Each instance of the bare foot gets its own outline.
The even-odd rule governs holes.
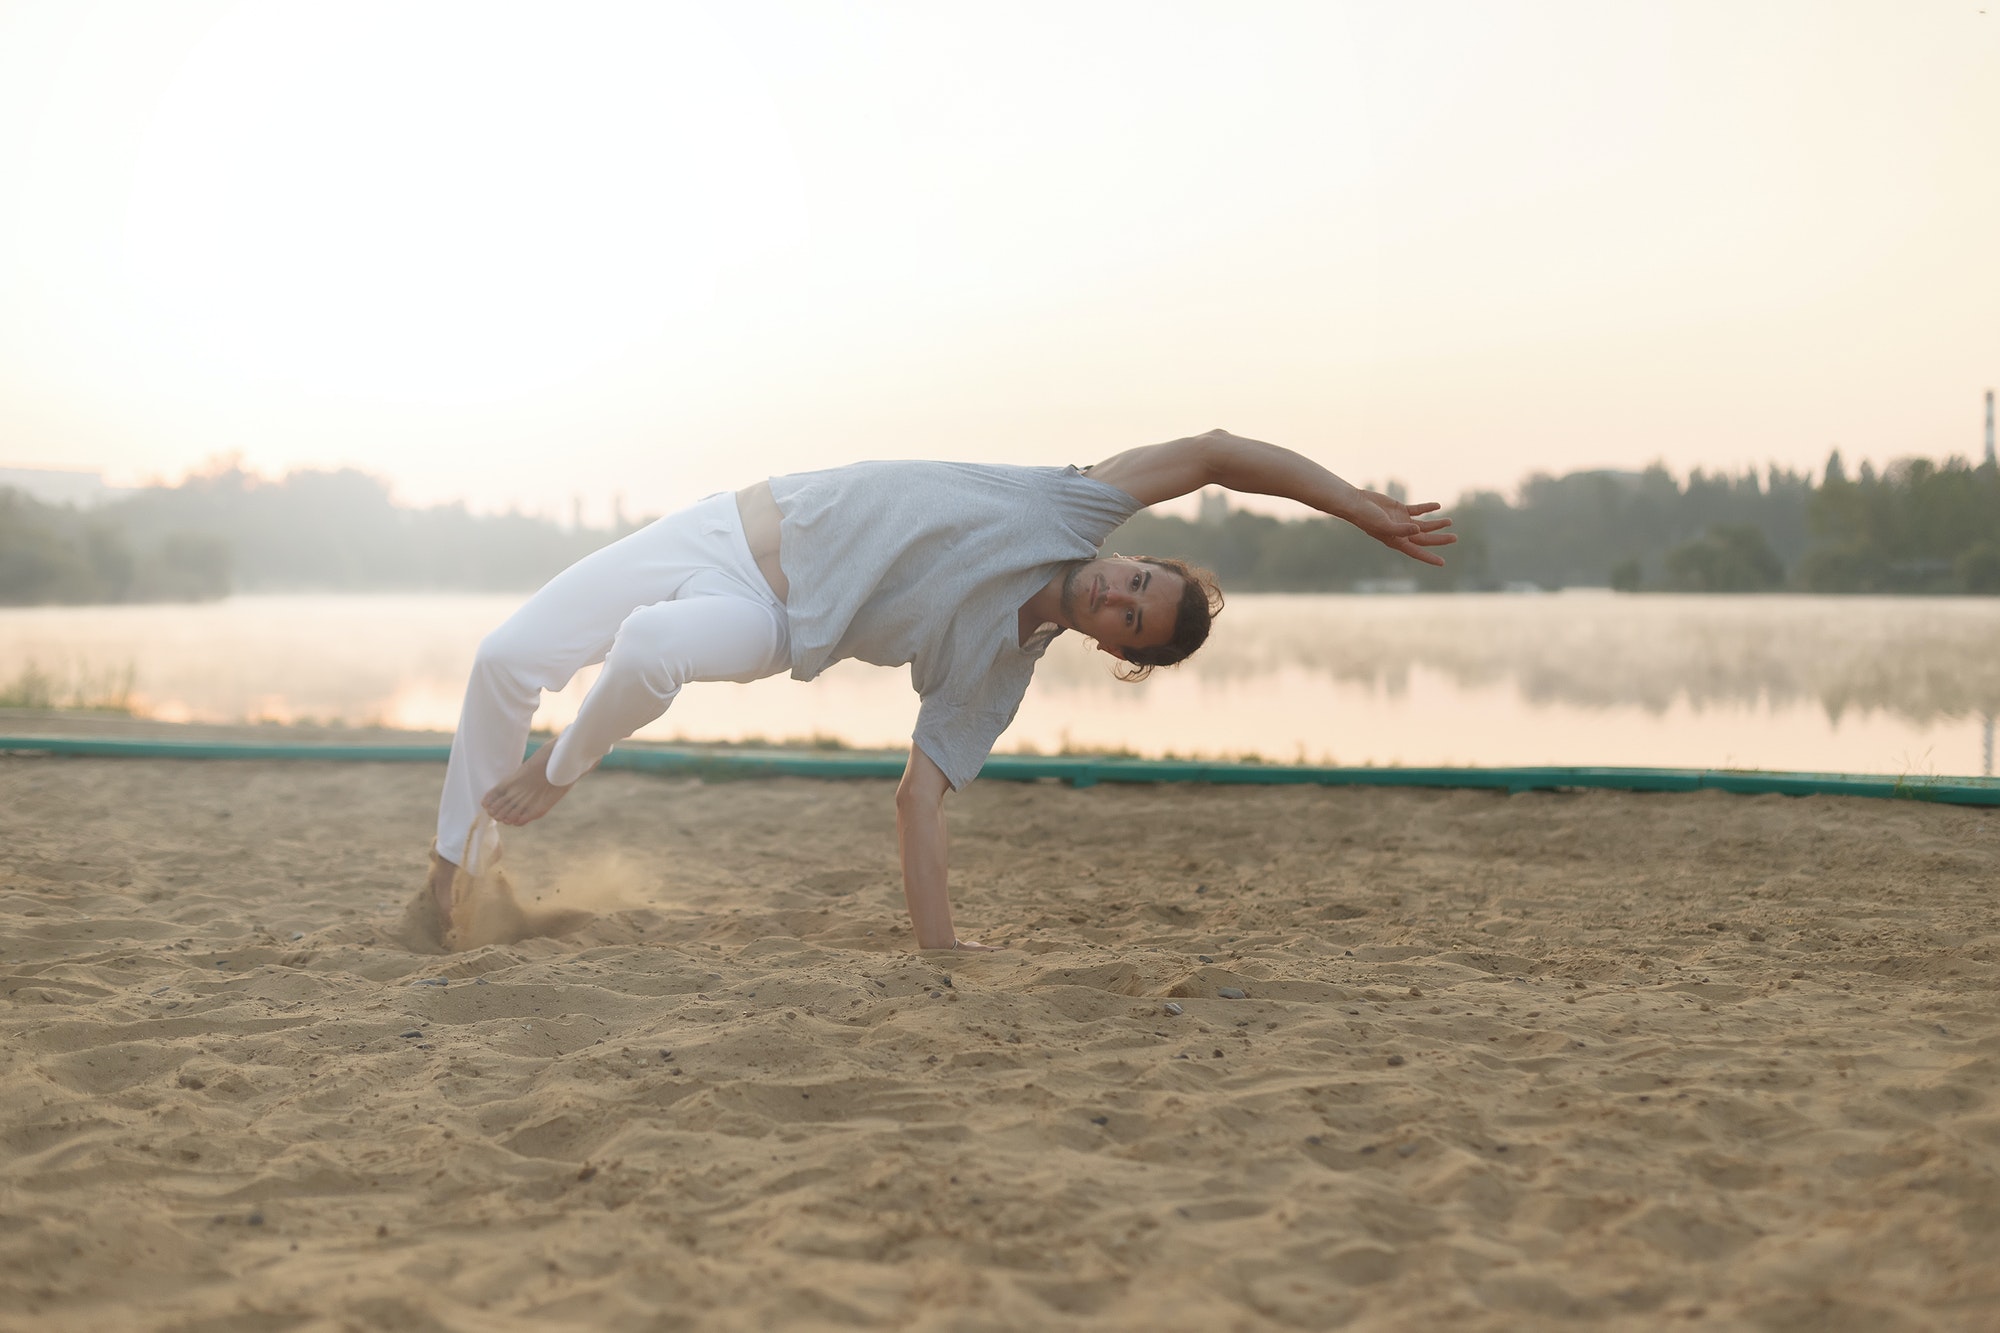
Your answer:
[[[551,784],[545,776],[554,746],[553,739],[539,748],[511,775],[486,794],[482,803],[485,810],[499,823],[518,826],[527,824],[543,816],[557,804],[571,787]]]

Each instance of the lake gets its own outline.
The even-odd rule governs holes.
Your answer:
[[[1135,686],[1111,678],[1108,660],[1066,634],[1052,647],[1000,751],[1086,749],[1372,765],[1587,765],[1754,768],[1926,775],[1992,774],[1993,717],[2000,712],[2000,599],[1619,595],[1577,590],[1549,595],[1234,595],[1208,647],[1187,664]],[[476,642],[522,600],[518,595],[250,595],[204,605],[0,609],[0,686],[34,665],[84,695],[100,694],[129,672],[133,711],[161,720],[311,722],[450,730]],[[713,740],[831,738],[856,747],[903,747],[917,707],[905,673],[844,662],[807,686],[786,679],[693,686],[644,737]],[[564,725],[594,673],[544,701],[540,722]]]

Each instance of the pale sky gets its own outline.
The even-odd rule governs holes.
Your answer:
[[[1818,465],[1836,444],[1849,460],[1978,453],[1984,389],[2000,385],[2000,0],[1720,0],[1716,3],[830,3],[497,3],[493,0],[0,0],[0,464],[102,468],[115,483],[178,475],[224,453],[262,471],[349,464],[389,477],[403,499],[546,512],[660,511],[761,476],[875,456],[1076,463],[1217,425],[1299,448],[1358,483],[1398,476],[1429,498],[1581,467]]]

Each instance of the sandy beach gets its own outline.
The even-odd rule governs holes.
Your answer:
[[[421,879],[440,769],[429,765],[207,763],[0,757],[0,1328],[11,1330],[975,1329],[1993,1329],[2000,1318],[2000,818],[1982,810],[1860,799],[979,784],[949,801],[960,933],[1010,946],[989,957],[908,952],[888,782],[713,782],[595,774],[547,821],[510,836],[507,865],[532,911],[574,913],[574,931],[439,956],[397,942],[397,919]]]

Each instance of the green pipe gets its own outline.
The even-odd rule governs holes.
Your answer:
[[[1959,805],[2000,806],[2000,780],[1975,778],[1938,778],[1750,771],[1580,767],[1463,768],[1337,767],[1197,761],[996,755],[989,759],[981,776],[1004,781],[1057,780],[1080,788],[1101,783],[1176,783],[1412,787],[1530,791],[1585,788],[1671,792],[1722,790],[1741,794],[1832,795],[1924,800]],[[80,739],[0,736],[0,754],[87,757],[443,763],[450,751],[446,745],[321,745],[197,741]],[[603,768],[701,777],[715,780],[781,776],[839,779],[899,777],[905,760],[896,754],[770,750],[719,750],[651,746],[616,749],[605,758]]]

